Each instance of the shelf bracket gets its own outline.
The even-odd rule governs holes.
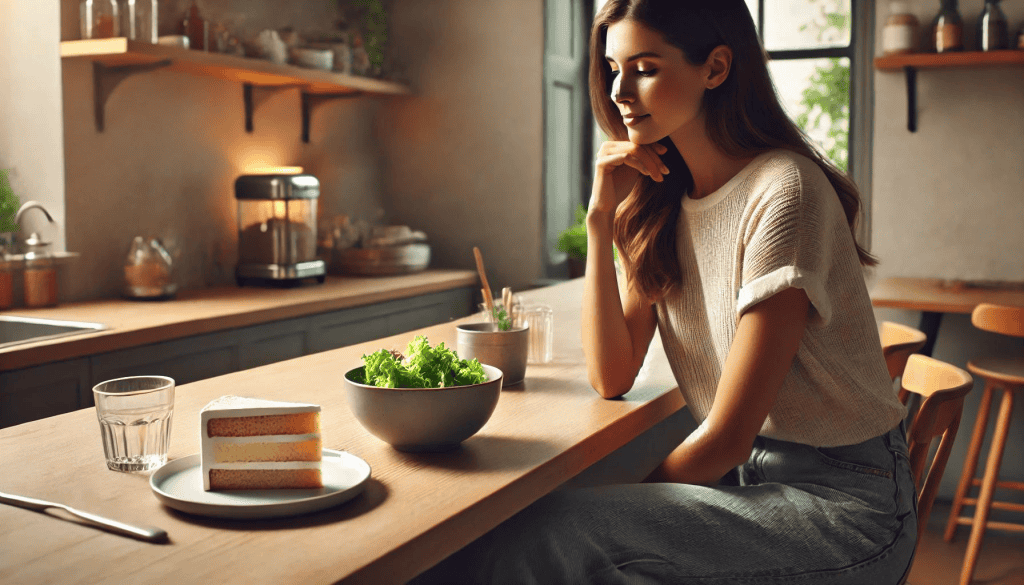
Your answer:
[[[312,110],[321,104],[339,99],[357,98],[363,95],[363,91],[357,90],[356,91],[340,93],[312,93],[304,91],[301,93],[302,121],[302,142],[309,143],[311,119]]]
[[[247,82],[243,84],[243,95],[245,114],[245,132],[252,133],[254,128],[253,121],[254,111],[256,106],[262,103],[272,95],[280,91],[301,87],[299,84],[271,85],[257,85]]]
[[[97,132],[103,133],[105,126],[105,105],[109,97],[120,82],[134,74],[154,70],[171,65],[171,59],[164,59],[155,62],[142,64],[106,65],[98,61],[93,61],[94,113]]]
[[[916,76],[917,72],[914,66],[904,66],[904,70],[906,79],[907,103],[907,127],[909,132],[916,132],[917,128],[917,107],[916,84]]]

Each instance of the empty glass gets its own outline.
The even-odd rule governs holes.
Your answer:
[[[533,305],[524,307],[519,310],[522,319],[520,323],[529,327],[529,336],[528,363],[544,364],[553,361],[553,312],[550,307],[543,305]]]
[[[97,384],[93,390],[108,469],[119,471],[146,471],[162,466],[167,460],[173,411],[175,383],[172,378],[161,376],[137,376],[115,379]]]

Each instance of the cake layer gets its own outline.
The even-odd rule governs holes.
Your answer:
[[[294,435],[309,434],[318,432],[320,427],[320,412],[307,412],[295,414],[282,414],[236,417],[210,417],[207,423],[207,437],[241,437],[267,435]]]
[[[319,435],[303,441],[278,442],[262,441],[247,441],[243,442],[218,440],[214,440],[213,445],[214,464],[233,462],[253,462],[258,461],[273,462],[296,461],[321,461],[322,443]]]
[[[277,470],[255,470],[241,469],[237,470],[219,469],[211,469],[209,473],[210,489],[217,490],[255,490],[278,489],[314,489],[323,487],[320,469]]]

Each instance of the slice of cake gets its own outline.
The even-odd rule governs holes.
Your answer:
[[[282,402],[235,396],[224,396],[207,404],[201,411],[201,455],[204,490],[248,490],[323,488],[321,473],[322,443],[320,428],[320,405]]]

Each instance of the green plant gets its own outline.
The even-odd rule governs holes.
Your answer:
[[[13,232],[18,231],[19,227],[15,221],[15,217],[20,205],[20,201],[13,191],[8,177],[9,171],[5,169],[0,169],[0,234],[7,232]]]
[[[556,245],[556,249],[567,254],[572,258],[582,260],[586,258],[587,252],[587,234],[585,222],[587,213],[583,205],[579,204],[575,212],[575,223],[560,234]]]
[[[495,305],[492,310],[494,321],[497,325],[500,331],[508,331],[511,327],[512,323],[505,308]]]
[[[809,84],[802,94],[801,104],[805,109],[794,121],[806,131],[824,129],[831,144],[822,145],[827,155],[842,171],[846,172],[848,168],[848,155],[850,75],[850,67],[837,57],[827,58],[827,65],[816,67]],[[824,24],[816,21],[803,25],[801,31],[812,26],[817,29],[818,40],[822,41],[831,33],[838,35],[849,29],[850,14],[844,11],[840,3],[831,3],[827,2],[821,8]],[[809,0],[811,4],[820,0]]]

